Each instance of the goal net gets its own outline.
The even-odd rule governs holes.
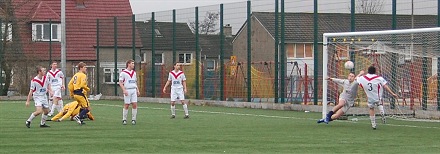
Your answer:
[[[323,94],[323,117],[325,117],[326,112],[332,109],[332,106],[337,104],[339,99],[339,95],[342,91],[342,87],[331,81],[326,80],[327,77],[346,79],[351,71],[356,75],[363,69],[366,73],[368,67],[373,65],[377,69],[376,73],[386,79],[392,91],[399,95],[399,99],[395,99],[385,90],[383,97],[385,111],[387,116],[410,118],[408,117],[439,119],[439,98],[438,72],[440,65],[438,58],[440,57],[440,28],[424,28],[422,29],[390,30],[386,31],[353,32],[339,33],[325,33],[323,36]],[[366,95],[360,87],[354,105],[345,115],[368,115]],[[348,69],[344,67],[344,63],[351,60],[355,64],[353,69]]]

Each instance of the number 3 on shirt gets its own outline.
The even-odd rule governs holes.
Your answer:
[[[373,90],[372,83],[368,83],[367,85],[369,86],[368,91],[372,91]]]

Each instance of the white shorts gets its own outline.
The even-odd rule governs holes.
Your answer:
[[[53,99],[54,97],[61,98],[62,98],[61,90],[61,86],[54,86],[52,87],[53,95]]]
[[[177,100],[185,100],[185,98],[183,88],[171,88],[171,101],[173,101],[173,102]]]
[[[135,104],[137,101],[137,89],[135,88],[133,89],[126,89],[126,90],[128,94],[128,96],[125,96],[125,93],[124,96],[124,104],[130,104],[134,102]]]
[[[370,108],[374,108],[376,106],[383,105],[383,101],[381,100],[378,102],[368,102],[368,107]]]
[[[35,107],[49,108],[49,105],[48,100],[46,95],[42,96],[33,96],[33,97],[35,103]]]

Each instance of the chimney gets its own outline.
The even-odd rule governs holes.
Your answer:
[[[226,24],[224,27],[223,31],[226,38],[231,38],[232,36],[232,26],[231,28],[230,24]]]
[[[76,4],[76,7],[79,8],[86,8],[85,5],[84,1],[86,0],[75,0]]]

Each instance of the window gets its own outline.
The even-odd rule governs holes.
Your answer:
[[[115,72],[114,63],[112,62],[102,62],[100,65],[103,70],[104,75],[103,78],[104,83],[109,84],[114,84],[115,79],[118,81],[119,73],[125,69],[125,62],[118,62],[117,64],[117,68],[116,72]],[[115,78],[115,73],[117,77]]]
[[[310,44],[296,44],[294,45],[295,57],[298,58],[312,58],[313,56],[313,45],[309,43]],[[289,51],[289,47],[293,48],[293,44],[292,46],[287,46],[288,49],[287,50],[288,52],[292,50],[294,49],[290,49]],[[289,53],[288,54],[289,56]]]
[[[154,58],[155,64],[156,65],[163,65],[164,63],[164,54],[162,53],[156,53],[155,56],[155,60]],[[141,58],[142,57],[141,63],[146,63],[150,61],[151,61],[151,56],[148,55],[151,55],[151,51],[150,53],[142,53],[142,54]]]
[[[208,71],[216,70],[215,69],[216,65],[215,60],[209,59],[207,60],[206,61],[206,66],[205,66]]]
[[[163,37],[163,36],[159,30],[157,29],[155,29],[155,37]]]
[[[184,64],[191,64],[192,56],[192,54],[190,53],[181,53],[180,55],[179,53],[179,58],[178,62]]]
[[[1,32],[2,34],[0,40],[3,40],[3,36],[5,36],[5,33],[7,35],[6,38],[7,41],[11,41],[12,39],[12,25],[11,23],[5,24],[7,23],[2,23],[1,28]],[[7,27],[7,32],[6,30]]]
[[[50,41],[50,39],[53,41],[61,41],[60,38],[61,32],[60,34],[61,28],[60,24],[52,24],[50,27],[49,23],[34,23],[32,24],[33,36],[33,40],[36,41]],[[51,34],[49,33],[52,33],[52,37],[50,36]]]
[[[1,81],[3,82],[0,84],[4,86],[5,85],[6,75],[4,70],[1,70],[1,76],[2,80]],[[11,70],[11,76],[12,76],[11,80],[10,85],[13,85],[14,84],[14,80],[13,75],[14,77],[14,72],[15,71]]]
[[[163,65],[164,64],[163,60],[164,62],[164,58],[163,53],[156,53],[154,58],[155,62],[155,65]]]

